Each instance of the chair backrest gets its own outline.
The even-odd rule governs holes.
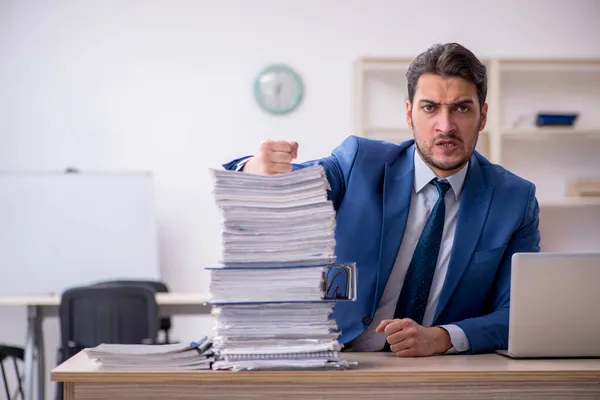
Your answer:
[[[24,362],[24,348],[5,345],[0,345],[0,374],[1,372],[4,386],[4,390],[3,392],[8,400],[16,399],[18,393],[23,400],[24,398],[24,392],[22,382],[22,374],[19,370],[18,364]],[[14,380],[16,383],[16,389],[13,393],[11,386],[9,382]],[[12,365],[14,372],[10,374],[10,369],[8,365],[13,364]],[[9,364],[5,366],[5,361]]]
[[[90,286],[93,287],[116,286],[149,286],[153,288],[157,292],[169,292],[169,289],[165,282],[161,281],[145,280],[112,280],[108,281],[104,281],[98,282]]]
[[[110,281],[103,281],[95,283],[90,286],[95,287],[107,287],[122,286],[126,287],[137,286],[143,286],[150,287],[157,292],[165,293],[170,291],[165,282],[161,281],[145,280],[112,280]],[[160,329],[165,331],[168,338],[168,332],[171,328],[171,318],[167,316],[160,319]]]
[[[86,287],[70,288],[62,294],[59,312],[61,331],[61,344],[64,350],[70,353],[67,349],[74,348],[75,352],[83,348],[96,346],[102,343],[123,344],[155,343],[158,333],[159,315],[154,291],[147,287],[140,286],[120,287],[116,286],[108,287]],[[73,354],[66,354],[67,359]]]

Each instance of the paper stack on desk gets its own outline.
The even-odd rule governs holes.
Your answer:
[[[211,348],[212,342],[207,336],[194,343],[181,343],[156,345],[136,344],[102,344],[86,350],[88,357],[93,358],[102,370],[125,371],[129,370],[144,371],[157,370],[161,371],[176,370],[194,370],[211,369],[211,364],[214,360],[214,355]]]
[[[291,265],[317,265],[330,264],[335,261],[335,240],[334,236],[335,214],[332,204],[327,198],[328,182],[322,167],[309,167],[289,174],[265,176],[230,171],[212,170],[214,185],[214,196],[223,216],[222,242],[223,246],[222,263],[228,266],[239,264],[245,267],[253,265],[259,266],[272,265],[278,266]]]
[[[331,317],[334,301],[353,301],[356,295],[356,270],[354,264],[335,264],[335,210],[327,197],[328,183],[323,167],[312,166],[286,174],[274,176],[263,176],[231,171],[212,170],[215,199],[223,217],[222,248],[221,264],[210,268],[210,290],[217,322],[214,346],[216,357],[213,369],[274,369],[346,367],[346,363],[340,359],[337,324]]]

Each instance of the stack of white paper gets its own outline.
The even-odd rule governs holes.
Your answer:
[[[232,268],[208,268],[211,274],[210,291],[213,302],[219,303],[226,302],[255,302],[278,301],[312,301],[322,299],[326,288],[324,284],[326,270],[322,268],[304,267],[275,267],[251,268],[236,267]],[[269,282],[268,286],[264,282]]]
[[[222,247],[222,263],[228,266],[241,265],[245,266],[288,265],[321,265],[335,262],[335,214],[332,203],[327,199],[328,182],[322,167],[315,166],[299,170],[289,174],[265,176],[229,171],[212,170],[215,200],[221,211],[223,218]]]
[[[101,370],[124,370],[154,371],[177,370],[194,370],[211,369],[211,364],[214,360],[213,351],[209,348],[204,348],[184,343],[153,345],[134,344],[130,345],[120,344],[103,344],[86,350],[88,357],[93,358]]]
[[[335,265],[335,210],[326,195],[329,187],[323,167],[313,166],[282,175],[263,176],[231,171],[211,170],[214,182],[214,196],[223,217],[221,265],[210,268],[210,290],[217,320],[213,349],[217,357],[211,368],[232,370],[342,367],[348,365],[340,360],[337,324],[331,317],[334,300],[326,297],[333,283],[340,298],[353,299],[355,294],[354,265]],[[341,284],[330,279],[330,272],[339,269],[345,278]]]
[[[214,345],[220,355],[212,368],[216,369],[232,369],[289,368],[310,368],[340,365],[339,352],[341,347],[337,340],[338,335],[336,322],[329,318],[333,305],[329,302],[315,302],[311,303],[279,303],[223,305],[216,308],[217,322],[217,335],[214,340]]]

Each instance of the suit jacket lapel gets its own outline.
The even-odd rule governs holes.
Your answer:
[[[403,153],[399,159],[392,163],[386,163],[383,182],[383,207],[381,240],[375,302],[374,307],[379,303],[389,276],[394,266],[404,233],[409,212],[414,182],[414,146],[409,146]]]
[[[487,217],[493,191],[493,187],[486,187],[478,160],[474,155],[470,163],[463,188],[452,252],[444,285],[440,297],[434,320],[435,322],[447,304],[453,292],[466,271],[475,249]]]

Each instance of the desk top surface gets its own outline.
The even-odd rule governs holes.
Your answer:
[[[60,303],[60,295],[56,294],[48,294],[44,295],[34,295],[0,296],[0,306],[29,306],[52,307],[57,307]],[[202,293],[185,293],[169,292],[167,293],[157,293],[156,296],[157,303],[160,305],[190,305],[205,304],[210,298],[208,294]]]
[[[325,383],[333,379],[340,380],[374,382],[396,380],[411,381],[427,379],[452,380],[460,379],[469,380],[484,378],[489,379],[496,377],[500,379],[526,380],[537,379],[547,380],[560,379],[579,379],[600,381],[600,359],[540,359],[516,360],[497,354],[437,356],[422,358],[399,358],[391,353],[342,353],[345,359],[358,362],[358,365],[348,370],[304,371],[243,371],[239,372],[217,371],[100,371],[95,363],[83,351],[52,370],[52,381],[87,382],[151,382],[159,379],[163,382],[175,381],[229,382],[238,381],[283,382],[287,381],[312,383],[320,382]]]

